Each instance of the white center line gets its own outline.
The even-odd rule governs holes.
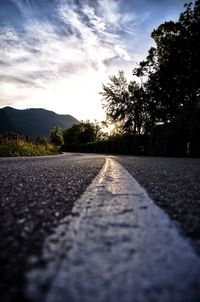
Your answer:
[[[45,269],[31,271],[28,275],[27,295],[36,301],[51,302],[119,302],[157,302],[200,302],[200,260],[191,247],[190,242],[183,238],[175,225],[163,211],[155,205],[146,192],[126,170],[114,160],[109,158],[100,173],[75,205],[71,217],[67,217],[46,241],[44,247],[43,254],[48,263]],[[42,288],[48,285],[48,289],[45,293]]]

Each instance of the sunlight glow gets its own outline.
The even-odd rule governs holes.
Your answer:
[[[123,1],[107,0],[89,1],[85,0],[81,1],[76,0],[66,1],[61,0],[53,1],[48,0],[44,1],[38,0],[30,1],[10,0],[8,1],[0,1],[0,19],[3,18],[0,24],[0,107],[9,106],[20,108],[42,107],[63,114],[70,114],[79,119],[102,120],[106,117],[101,105],[101,98],[99,94],[102,88],[102,83],[107,83],[110,75],[116,74],[120,70],[124,70],[125,74],[129,80],[132,76],[132,70],[139,62],[145,58],[147,51],[151,44],[150,32],[161,20],[157,19],[152,23],[153,18],[149,11],[146,1],[142,0],[140,5],[143,9],[142,19],[135,1],[126,1],[121,5]],[[113,132],[112,126],[107,132]],[[160,13],[160,5],[157,9]]]
[[[116,125],[113,123],[107,123],[102,126],[102,130],[105,134],[109,135],[109,136],[114,134],[115,132]]]

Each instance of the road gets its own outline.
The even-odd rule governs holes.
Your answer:
[[[70,214],[74,201],[83,193],[87,186],[98,173],[104,162],[103,157],[94,157],[90,158],[81,156],[64,156],[59,156],[40,158],[22,158],[0,159],[0,225],[1,234],[0,247],[0,262],[1,272],[0,276],[1,280],[0,285],[1,297],[1,301],[16,301],[17,297],[19,301],[23,301],[24,272],[27,268],[27,260],[29,256],[40,253],[45,237],[51,233],[54,227],[58,225],[60,219]]]
[[[128,157],[122,156],[120,157],[114,157],[117,161],[125,167],[134,178],[145,188],[152,198],[160,207],[164,209],[190,239],[192,239],[194,246],[200,256],[200,159],[174,158],[150,157]]]
[[[0,174],[1,194],[0,215],[1,239],[0,243],[1,287],[1,301],[16,301],[18,297],[22,301],[29,301],[26,295],[25,285],[27,273],[37,267],[43,268],[47,265],[43,256],[44,252],[44,242],[53,235],[64,217],[72,217],[72,222],[66,220],[65,225],[75,225],[77,213],[72,211],[76,205],[76,201],[83,193],[94,178],[99,172],[105,162],[105,156],[83,155],[63,155],[59,156],[40,158],[0,159]],[[112,157],[121,164],[145,187],[152,198],[167,211],[170,216],[177,221],[187,235],[193,240],[198,252],[199,204],[199,191],[200,161],[195,159],[177,159],[133,157]],[[77,210],[82,213],[86,208],[86,204]],[[197,282],[194,293],[198,294]]]

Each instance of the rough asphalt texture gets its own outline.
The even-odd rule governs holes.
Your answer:
[[[126,168],[132,176],[136,178],[139,183],[146,189],[153,200],[168,213],[171,218],[178,224],[184,232],[192,241],[197,252],[200,256],[200,159],[174,158],[144,157],[113,157],[116,160]]]
[[[2,302],[20,301],[25,302],[22,292],[24,285],[24,272],[28,270],[27,260],[30,255],[39,255],[45,238],[52,232],[62,218],[71,213],[74,202],[82,193],[87,186],[98,173],[104,162],[104,158],[96,157],[92,158],[80,156],[75,160],[71,157],[63,156],[44,158],[0,159],[0,271],[0,297]],[[137,179],[159,206],[163,208],[182,228],[187,236],[192,239],[200,255],[200,159],[186,159],[142,157],[114,157]],[[32,257],[34,266],[38,264],[33,261],[37,258]],[[44,266],[45,263],[38,263]]]
[[[47,260],[47,265],[42,268],[30,271],[27,275],[27,285],[26,290],[27,294],[35,302],[133,302],[200,302],[200,259],[187,241],[180,234],[175,225],[168,217],[149,197],[144,190],[121,165],[109,158],[102,171],[81,197],[76,202],[72,211],[73,216],[65,218],[51,236],[46,238],[43,249],[43,258]]]
[[[70,213],[74,202],[84,191],[88,185],[98,173],[104,163],[104,159],[99,157],[90,158],[79,156],[74,161],[73,157],[61,156],[56,157],[9,159],[0,159],[0,272],[0,298],[1,302],[25,301],[22,291],[24,286],[24,272],[28,270],[27,261],[29,256],[40,254],[42,246],[44,240],[58,224],[61,219]]]

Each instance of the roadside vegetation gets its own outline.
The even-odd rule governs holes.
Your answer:
[[[23,156],[40,156],[58,154],[60,153],[59,149],[61,149],[57,146],[53,145],[54,144],[47,142],[49,141],[45,138],[40,138],[32,139],[28,137],[25,137],[15,133],[5,133],[7,134],[0,135],[0,156],[2,157]]]
[[[78,139],[69,141],[64,132],[64,143],[63,150],[74,150],[92,152],[139,154],[170,156],[200,156],[200,62],[199,58],[200,50],[200,0],[198,0],[194,3],[185,4],[185,10],[181,13],[178,22],[169,21],[162,24],[152,32],[151,36],[155,43],[155,47],[151,47],[145,60],[139,63],[137,68],[133,69],[133,79],[128,83],[123,71],[119,71],[118,75],[111,75],[109,83],[104,84],[100,93],[103,99],[103,106],[106,111],[108,124],[114,125],[115,131],[106,136],[92,137],[86,140]],[[74,128],[66,132],[74,132]]]
[[[139,63],[137,68],[133,69],[133,77],[131,81],[127,80],[123,71],[119,71],[117,75],[110,76],[108,83],[103,85],[100,93],[102,97],[102,103],[107,115],[106,121],[100,123],[87,121],[82,121],[65,130],[55,127],[50,132],[50,142],[45,139],[28,140],[19,136],[15,139],[1,136],[0,147],[0,156],[21,156],[55,154],[60,151],[79,152],[91,152],[117,154],[125,154],[171,156],[195,156],[200,157],[200,62],[199,58],[200,50],[200,0],[193,3],[185,4],[185,10],[181,13],[178,22],[169,21],[162,24],[152,32],[151,36],[155,43],[155,47],[150,48],[145,60]]]

